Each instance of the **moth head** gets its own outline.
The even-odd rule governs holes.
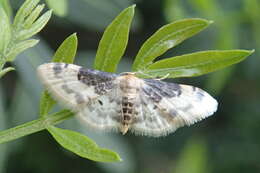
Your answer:
[[[137,74],[135,73],[137,72],[123,72],[119,74],[121,75],[120,76],[133,75]]]

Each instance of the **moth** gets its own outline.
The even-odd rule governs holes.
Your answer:
[[[203,90],[192,86],[165,82],[161,80],[151,79],[145,79],[139,78],[132,72],[126,72],[119,74],[104,72],[96,70],[84,68],[73,64],[59,63],[48,63],[39,66],[37,70],[40,79],[47,89],[56,100],[62,103],[76,113],[78,118],[89,127],[100,130],[107,131],[119,131],[124,134],[130,131],[136,134],[157,137],[166,135],[185,125],[190,125],[207,117],[213,114],[217,109],[218,104],[216,100]]]

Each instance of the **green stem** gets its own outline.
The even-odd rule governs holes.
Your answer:
[[[26,123],[0,132],[0,144],[3,143],[8,142],[21,137],[40,131],[46,129],[48,126],[58,124],[67,119],[73,116],[73,113],[67,110],[64,110],[57,113],[46,116]]]

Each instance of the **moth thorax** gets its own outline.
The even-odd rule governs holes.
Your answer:
[[[140,80],[133,75],[129,74],[131,75],[126,75],[121,77],[119,85],[121,90],[124,94],[131,94],[129,95],[137,93],[138,89],[139,91],[140,85],[139,87],[140,83],[139,85]]]

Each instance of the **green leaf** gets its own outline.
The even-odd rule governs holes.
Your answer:
[[[98,147],[96,143],[87,137],[77,132],[72,131],[58,128],[51,126],[47,128],[49,129],[48,130],[59,144],[65,148],[71,151],[84,158],[86,158],[94,161],[107,162],[114,162],[121,161],[121,160],[120,156],[116,153],[107,149],[102,148]]]
[[[15,44],[11,51],[6,55],[8,61],[13,61],[18,54],[29,48],[34,46],[35,45],[40,41],[35,39],[31,39],[29,40],[22,41],[19,43]]]
[[[158,61],[151,65],[147,67],[146,71],[144,73],[152,77],[162,77],[168,74],[170,78],[185,77],[189,77],[202,75],[211,72],[218,70],[225,67],[239,62],[243,60],[248,56],[254,52],[254,50],[249,51],[247,50],[228,50],[220,51],[216,50],[214,51],[203,51],[170,58]]]
[[[44,9],[45,5],[43,3],[42,5],[38,5],[31,13],[26,19],[24,23],[24,28],[27,28],[25,29],[32,27],[32,25],[39,16],[43,9]]]
[[[149,65],[153,62],[153,60],[164,53],[169,49],[179,44],[186,39],[198,33],[207,27],[212,22],[207,20],[193,18],[195,19],[189,19],[179,20],[170,24],[166,25],[162,27],[155,33],[143,44],[136,57],[134,63],[132,67],[133,71],[138,71],[143,70]]]
[[[115,72],[117,68],[117,66],[121,58],[125,51],[128,40],[128,38],[131,22],[134,15],[134,11],[135,5],[132,5],[121,12],[106,29],[99,44],[96,57],[95,60],[94,67],[99,70],[110,72]]]
[[[197,138],[199,137],[195,138],[190,139],[187,144],[181,153],[180,157],[175,164],[175,168],[173,172],[180,173],[204,173],[211,172],[210,170],[209,172],[208,159],[207,145],[206,142],[201,138]]]
[[[8,67],[0,71],[0,78],[1,78],[8,72],[15,70],[13,67]]]
[[[8,117],[6,113],[6,109],[4,109],[4,105],[3,102],[6,98],[3,96],[2,87],[0,87],[0,99],[1,97],[0,102],[0,130],[5,129],[3,128],[7,127],[7,119]],[[7,161],[7,157],[9,152],[7,147],[9,146],[6,145],[0,145],[0,171],[1,173],[5,172],[5,166],[7,162],[5,161]]]
[[[12,8],[11,8],[9,0],[1,0],[0,3],[4,9],[7,15],[7,16],[12,17]]]
[[[0,42],[0,53],[3,54],[5,53],[3,52],[7,47],[8,43],[10,42],[11,34],[11,28],[8,16],[6,15],[5,11],[2,7],[0,4],[0,39],[1,37]]]
[[[52,12],[51,10],[50,10],[46,12],[33,23],[30,27],[30,28],[22,30],[17,34],[17,38],[18,40],[22,40],[27,39],[36,34],[46,25],[49,20],[51,16]],[[34,15],[33,13],[32,15]]]
[[[47,91],[44,91],[42,94],[40,101],[40,115],[41,117],[45,116],[49,115],[48,114],[56,103],[56,102]]]
[[[53,57],[53,62],[57,62],[72,63],[74,62],[74,60],[77,50],[77,46],[78,42],[76,33],[74,33],[64,40],[63,42],[56,51]],[[56,103],[56,102],[47,91],[44,91],[41,98],[40,103],[40,116],[46,116]]]
[[[26,0],[23,4],[19,9],[14,19],[13,26],[14,29],[16,30],[20,30],[20,29],[24,22],[24,20],[32,11],[37,5],[40,0]]]
[[[52,61],[55,62],[73,63],[74,62],[75,54],[76,56],[78,42],[76,33],[74,33],[64,40],[63,42],[56,51],[55,53]]]
[[[65,17],[63,16],[67,15],[68,11],[68,1],[66,0],[46,0],[46,2],[50,8],[54,11],[55,14],[61,17]]]

